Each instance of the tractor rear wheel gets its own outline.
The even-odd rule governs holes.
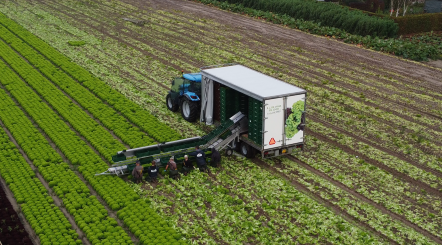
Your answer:
[[[255,149],[246,143],[245,142],[241,142],[240,149],[241,154],[247,158],[254,158],[255,156]]]
[[[175,112],[178,110],[178,105],[175,104],[172,99],[170,94],[169,93],[166,97],[166,103],[167,107],[170,111]]]
[[[182,116],[185,120],[189,122],[193,122],[196,120],[198,113],[198,104],[195,102],[193,102],[186,98],[184,98],[181,104],[181,112]]]

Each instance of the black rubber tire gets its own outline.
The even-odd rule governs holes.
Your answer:
[[[233,153],[233,149],[229,149],[231,148],[227,149],[226,150],[225,152],[227,156],[231,156]]]
[[[175,112],[179,109],[179,106],[176,104],[174,104],[171,98],[171,96],[169,93],[166,97],[166,105],[167,107],[170,111]]]
[[[241,152],[240,151],[241,140],[240,142],[236,141],[236,139],[230,143],[230,148],[235,151],[237,152]]]
[[[185,120],[189,122],[193,122],[195,121],[197,117],[199,112],[198,109],[198,104],[197,102],[193,102],[186,98],[184,98],[181,104],[181,112],[182,116]],[[188,113],[187,113],[184,111],[188,109]],[[188,108],[187,107],[188,104]]]
[[[256,153],[255,149],[246,143],[245,142],[241,142],[240,149],[240,153],[247,158],[254,158]]]

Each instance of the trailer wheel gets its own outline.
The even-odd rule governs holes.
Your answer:
[[[185,120],[189,122],[193,122],[196,120],[198,113],[198,106],[196,102],[193,102],[189,100],[186,98],[184,98],[181,104],[181,112],[182,116]]]
[[[166,103],[167,107],[170,111],[175,112],[178,110],[178,105],[175,104],[172,99],[170,94],[169,93],[166,97]]]
[[[241,142],[240,149],[241,154],[247,158],[254,158],[255,156],[255,149],[246,143],[245,142]]]
[[[233,150],[231,149],[226,149],[225,153],[226,153],[227,156],[231,156],[233,154]]]
[[[236,141],[236,139],[234,140],[230,143],[231,150],[232,149],[237,152],[240,152],[240,142]]]

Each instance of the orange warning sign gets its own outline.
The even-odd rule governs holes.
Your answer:
[[[271,138],[270,142],[269,143],[270,145],[274,145],[276,142],[274,138]]]

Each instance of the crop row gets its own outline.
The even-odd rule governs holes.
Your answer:
[[[400,244],[407,244],[411,243],[416,244],[436,244],[420,233],[387,215],[383,213],[378,209],[356,198],[349,193],[335,186],[331,183],[301,167],[296,163],[287,159],[282,159],[282,162],[285,167],[284,169],[277,169],[290,178],[295,180],[308,188],[311,192],[316,193],[325,199],[340,207],[343,210],[361,222],[363,222],[392,240]]]
[[[68,220],[63,214],[59,208],[53,204],[53,199],[48,194],[47,190],[36,176],[34,172],[15,146],[10,140],[5,131],[1,128],[0,133],[0,174],[5,180],[8,186],[12,191],[24,214],[26,219],[38,236],[42,245],[68,241],[70,245],[78,244],[82,244],[81,240],[78,240],[78,235],[72,227]],[[2,104],[0,111],[0,116],[7,114]],[[0,91],[0,96],[4,95],[4,91]]]
[[[311,115],[326,121],[341,128],[345,125],[345,130],[349,130],[353,132],[359,132],[358,136],[368,140],[372,144],[378,147],[386,148],[395,152],[405,157],[435,170],[442,171],[442,168],[438,161],[442,155],[442,147],[434,136],[426,132],[418,131],[407,134],[403,133],[406,128],[393,128],[386,123],[381,122],[363,112],[342,106],[336,105],[330,107],[312,99]]]
[[[437,135],[416,128],[392,125],[380,118],[370,113],[357,103],[348,104],[334,103],[336,104],[321,103],[323,101],[314,96],[311,100],[310,107],[312,116],[327,121],[341,128],[350,129],[354,132],[360,132],[359,136],[364,138],[372,142],[379,147],[387,148],[400,154],[408,158],[414,159],[420,163],[436,170],[440,168],[437,163],[438,155],[442,155],[442,144]],[[341,97],[334,97],[332,98],[339,101]]]
[[[352,138],[339,133],[332,129],[324,126],[322,124],[314,122],[310,122],[309,127],[314,131],[318,131],[322,134],[326,134],[330,139],[346,146],[365,156],[369,159],[375,160],[387,166],[400,172],[408,175],[414,179],[420,181],[429,185],[434,188],[441,186],[442,179],[441,179],[433,174],[416,167],[409,163],[399,159],[394,156],[386,154],[382,151],[370,145],[368,145],[362,142],[358,142]]]
[[[21,105],[60,149],[72,163],[82,165],[78,168],[84,177],[113,210],[117,210],[130,204],[136,199],[138,199],[138,195],[135,193],[119,177],[105,176],[95,177],[94,174],[106,170],[108,166],[79,138],[59,117],[34,92],[10,69],[5,64],[1,69],[5,77],[1,80],[11,92]],[[77,212],[75,218],[83,222],[79,223],[79,227],[86,226],[90,222],[87,218],[89,213],[81,212]],[[74,207],[66,207],[70,209],[75,208],[75,199],[79,197],[74,195],[69,197],[69,203]],[[86,227],[85,234],[92,233],[97,229],[92,227],[90,232]],[[102,238],[102,236],[96,238],[92,236],[92,241]],[[69,189],[67,184],[61,190]],[[131,223],[124,223],[130,227]]]
[[[175,140],[180,138],[178,133],[157,120],[154,116],[143,110],[139,106],[122,95],[97,78],[93,76],[86,70],[73,62],[40,39],[36,37],[26,30],[2,14],[0,14],[0,22],[30,45],[31,45],[55,64],[70,75],[104,101],[111,105],[125,116],[131,121],[144,130],[155,139],[160,142]]]
[[[76,104],[66,96],[53,84],[44,77],[35,69],[17,54],[7,45],[3,42],[0,42],[0,55],[12,68],[20,76],[47,101],[51,104],[53,108],[75,128],[84,137],[107,159],[111,162],[111,156],[115,154],[116,152],[125,148],[123,145],[101,126]]]
[[[277,242],[289,244],[299,242],[303,243],[328,242],[340,244],[341,243],[369,242],[380,241],[357,228],[352,227],[345,221],[297,190],[292,186],[281,179],[270,174],[246,160],[242,161],[223,160],[224,169],[212,179],[198,172],[182,178],[177,182],[171,180],[174,186],[162,185],[154,189],[142,190],[134,188],[148,196],[155,206],[186,229],[189,222],[197,224],[194,231],[185,231],[190,235],[202,233],[200,229],[214,234],[215,238],[230,242],[237,241],[256,243]]]
[[[259,168],[253,165],[256,163],[245,162],[245,167],[254,169],[256,173],[252,179],[247,171],[240,171],[244,167],[233,162],[226,165],[227,171],[217,176],[219,183],[229,183],[230,186],[238,186],[243,185],[243,188],[231,188],[230,191],[235,195],[241,196],[245,201],[251,199],[260,200],[262,209],[275,221],[275,225],[281,225],[288,226],[291,230],[295,230],[299,237],[301,233],[315,235],[322,237],[323,241],[314,239],[309,241],[323,243],[330,241],[341,242],[343,237],[350,232],[352,239],[351,243],[360,243],[381,242],[378,238],[358,228],[352,230],[351,225],[341,219],[332,219],[333,216],[329,213],[324,211],[323,214],[329,214],[330,216],[321,218],[317,217],[313,217],[312,213],[317,210],[314,206],[308,205],[303,205],[297,202],[303,197],[290,192],[290,183],[283,181],[278,177],[271,177],[271,185],[262,180],[268,178],[269,173],[265,172],[258,174]],[[293,208],[298,211],[302,210],[302,213],[292,212]],[[291,225],[296,225],[297,230]],[[237,174],[232,175],[228,172]],[[301,205],[300,209],[296,207]],[[280,191],[284,189],[288,191]],[[321,220],[322,224],[317,220]]]
[[[1,69],[3,75],[0,80],[17,100],[20,104],[38,124],[64,154],[68,158],[71,163],[80,165],[79,169],[83,174],[86,179],[95,180],[94,173],[105,171],[108,167],[79,136],[76,135],[63,120],[42,101],[40,97],[33,92],[31,88],[27,87],[15,73],[4,64],[2,64]],[[111,207],[116,203],[118,209],[120,204],[123,205],[127,201],[132,201],[137,196],[128,191],[123,194],[119,192],[119,188],[112,188],[115,186],[125,186],[125,182],[118,178],[106,177],[99,177],[100,182],[93,183],[94,188],[101,188],[110,189],[113,191],[107,191],[105,195],[109,195],[113,198],[106,198],[107,202]]]
[[[68,164],[63,162],[61,158],[44,137],[32,124],[32,123],[20,109],[4,91],[0,89],[1,105],[0,117],[6,126],[27,155],[32,156],[33,162],[54,192],[62,201],[69,213],[74,217],[77,224],[85,233],[88,239],[93,244],[112,242],[117,240],[121,243],[132,243],[130,238],[124,230],[120,227],[114,227],[118,224],[115,220],[109,217],[107,211],[95,196],[91,195],[89,190],[85,183],[70,169]],[[14,84],[8,84],[7,77],[1,80],[2,84],[7,84],[8,89],[13,89],[12,92],[16,98],[21,96],[26,98],[26,94],[14,88]],[[3,62],[0,66],[0,70],[3,72],[7,69]],[[97,234],[91,230],[99,228],[103,231]],[[94,218],[84,222],[85,217]],[[16,199],[20,202],[21,198]],[[20,185],[21,181],[16,183]],[[37,234],[40,230],[36,230]]]
[[[130,204],[117,212],[118,217],[128,224],[129,228],[140,240],[144,245],[155,244],[168,244],[174,245],[183,244],[187,244],[187,242],[181,239],[181,234],[177,233],[174,228],[170,227],[164,219],[164,218],[157,214],[157,213],[145,199],[138,199],[138,200]],[[134,213],[134,210],[142,210],[142,212]]]
[[[26,59],[49,79],[56,84],[83,107],[87,109],[94,116],[102,122],[104,126],[105,126],[113,132],[127,144],[133,148],[149,145],[155,142],[151,139],[134,127],[123,117],[114,110],[105,104],[98,98],[59,69],[56,68],[51,62],[47,60],[36,51],[24,43],[17,37],[10,32],[3,26],[0,25],[0,37],[13,47],[20,55]]]
[[[335,180],[340,182],[376,203],[380,204],[393,212],[403,216],[411,222],[429,231],[435,235],[440,236],[439,232],[437,231],[441,224],[441,215],[442,211],[440,205],[441,201],[440,197],[431,195],[418,189],[414,190],[410,183],[405,183],[389,174],[374,166],[367,163],[361,158],[357,158],[339,150],[334,148],[328,144],[316,139],[309,139],[309,147],[321,150],[321,154],[317,154],[317,151],[311,151],[297,155],[299,159],[307,163],[311,166],[326,174]],[[334,163],[339,161],[339,165]]]

